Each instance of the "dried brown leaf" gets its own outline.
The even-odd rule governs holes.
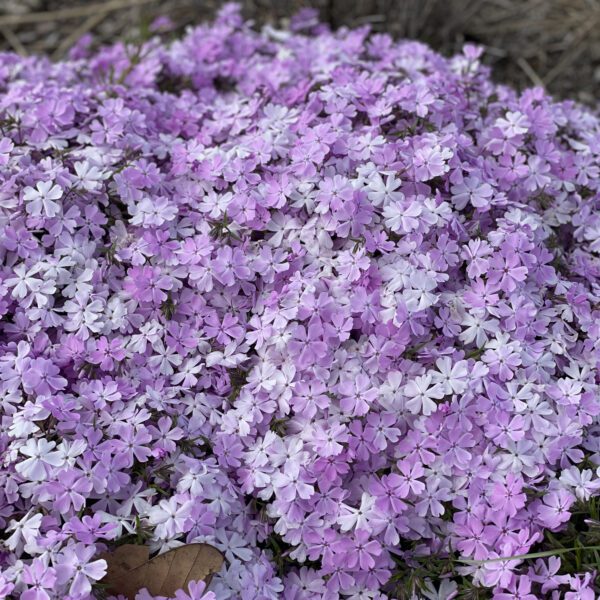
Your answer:
[[[223,563],[224,559],[220,551],[208,544],[196,543],[178,547],[149,560],[149,549],[145,546],[125,544],[119,547],[113,553],[101,555],[107,562],[107,573],[102,582],[112,594],[122,594],[129,599],[133,600],[137,592],[146,587],[152,595],[173,596],[180,589],[186,589],[189,582],[202,580],[209,584],[213,574],[219,571]]]

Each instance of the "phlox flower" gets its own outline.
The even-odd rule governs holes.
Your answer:
[[[24,389],[28,392],[34,392],[40,395],[46,395],[64,389],[67,384],[67,380],[59,375],[60,369],[50,360],[42,358],[38,358],[30,360],[22,376],[22,382]]]
[[[476,177],[468,177],[462,183],[458,184],[452,188],[452,201],[458,209],[464,209],[469,203],[477,209],[488,210],[492,203],[493,189],[489,184],[481,181]]]
[[[448,553],[455,569],[417,581],[418,595],[431,600],[466,596],[475,588],[496,598],[595,597],[593,575],[572,572],[573,561],[510,558],[553,547],[600,495],[600,403],[599,354],[600,120],[593,110],[570,101],[557,103],[540,88],[518,91],[494,83],[479,48],[468,44],[459,55],[446,59],[422,44],[351,28],[332,31],[306,10],[280,29],[245,24],[238,6],[225,4],[212,23],[189,28],[179,39],[161,39],[159,30],[139,47],[80,43],[61,62],[0,52],[4,112],[0,149],[0,523],[4,530],[0,597],[80,600],[93,596],[107,566],[97,555],[136,538],[156,553],[193,543],[211,543],[226,556],[209,586],[194,582],[174,598],[380,600],[414,587],[413,563],[429,568]]]
[[[600,487],[600,482],[593,480],[593,472],[589,469],[580,470],[576,466],[572,466],[562,472],[559,479],[562,484],[569,488],[574,489],[575,496],[580,500],[588,500]]]
[[[315,363],[320,359],[325,357],[327,353],[327,347],[325,343],[320,340],[320,329],[317,325],[313,325],[306,328],[302,325],[298,325],[295,330],[291,339],[288,345],[289,351],[293,353],[297,356],[298,365],[304,367]]]
[[[449,500],[451,497],[447,481],[437,477],[432,477],[427,480],[421,498],[423,498],[414,504],[418,515],[422,517],[428,514],[438,517],[444,514],[445,510],[442,502]]]
[[[444,397],[444,390],[443,386],[433,383],[433,377],[430,375],[424,375],[415,378],[414,380],[408,382],[404,387],[403,393],[407,397],[406,406],[413,414],[417,414],[421,413],[427,416],[431,414],[437,410],[437,404],[435,401]]]
[[[341,396],[340,406],[343,411],[354,416],[359,416],[367,414],[370,404],[376,396],[376,391],[370,386],[368,376],[363,373],[359,373],[355,378],[353,382],[341,382],[338,388]]]
[[[151,508],[148,516],[150,524],[154,526],[158,537],[166,539],[174,537],[178,534],[184,532],[190,523],[190,519],[192,508],[191,502],[174,497],[167,500],[161,500],[159,504]]]
[[[110,371],[114,369],[115,361],[118,362],[122,361],[126,355],[125,351],[122,347],[122,342],[118,339],[114,339],[109,342],[105,336],[101,336],[97,342],[94,349],[90,352],[88,360],[93,364],[97,364],[105,371]]]
[[[57,578],[55,570],[47,564],[47,560],[37,558],[32,561],[31,565],[24,566],[23,581],[30,587],[20,596],[25,600],[50,600]]]
[[[570,514],[569,509],[575,500],[572,494],[562,489],[548,493],[542,500],[542,503],[538,506],[537,511],[538,518],[543,522],[545,526],[551,529],[555,529],[570,519]]]
[[[415,173],[415,177],[420,181],[426,181],[442,175],[448,171],[449,167],[447,162],[453,155],[451,148],[443,148],[438,144],[423,146],[415,150],[413,162]]]
[[[0,140],[0,166],[8,164],[10,154],[14,148],[14,144],[10,138],[4,137]]]
[[[47,476],[47,467],[61,467],[64,463],[64,459],[58,451],[54,450],[56,443],[42,438],[40,439],[29,439],[25,445],[20,448],[20,453],[27,457],[27,458],[18,462],[15,468],[21,476],[32,481],[39,481],[44,480]]]
[[[532,591],[530,578],[526,576],[521,576],[517,578],[516,577],[514,582],[509,585],[505,592],[499,593],[494,595],[494,598],[500,600],[536,600],[537,596],[530,591]]]
[[[23,550],[34,553],[37,546],[36,539],[39,534],[42,521],[42,513],[37,513],[33,514],[29,513],[18,521],[11,519],[6,530],[10,535],[4,542],[6,547],[20,555]]]
[[[53,507],[62,514],[66,514],[72,511],[77,512],[81,510],[85,503],[87,494],[91,491],[93,486],[92,482],[76,469],[68,468],[58,473],[58,477],[56,481],[50,482],[46,487],[48,493],[53,499]]]
[[[366,531],[370,531],[369,520],[369,516],[375,505],[376,498],[369,494],[363,492],[359,507],[357,508],[344,504],[341,505],[340,513],[337,519],[342,531],[355,530],[361,529]]]
[[[102,524],[101,516],[97,513],[91,517],[85,514],[82,518],[72,517],[68,523],[68,530],[75,535],[77,540],[86,544],[93,544],[98,538],[109,539],[113,539],[117,533],[117,526],[113,523]]]
[[[162,197],[151,199],[153,198],[144,198],[131,209],[133,215],[130,219],[131,224],[146,227],[158,227],[169,221],[173,220],[177,213],[177,209],[174,205],[170,204],[166,198]]]
[[[492,509],[500,513],[505,513],[511,516],[515,516],[520,508],[524,506],[526,497],[523,491],[523,483],[521,478],[509,472],[504,483],[500,482],[494,484],[492,490],[490,501]]]
[[[86,546],[80,543],[76,543],[73,547],[66,548],[59,556],[55,569],[58,584],[66,584],[68,587],[68,593],[75,596],[89,594],[92,589],[92,583],[100,580],[106,574],[107,566],[106,561],[102,559],[98,560],[92,560],[95,550],[94,546]]]
[[[55,185],[52,181],[41,181],[37,183],[35,188],[27,187],[23,190],[23,198],[26,203],[26,208],[28,213],[35,217],[42,216],[49,218],[55,217],[61,210],[60,204],[55,201],[63,197],[63,190],[59,185]]]
[[[345,557],[349,570],[358,565],[362,569],[369,569],[375,566],[375,558],[381,554],[381,547],[377,541],[370,539],[369,533],[363,529],[357,529],[354,535],[353,546],[345,553]]]

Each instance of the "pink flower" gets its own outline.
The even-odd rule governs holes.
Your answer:
[[[124,288],[134,299],[144,302],[150,302],[155,305],[159,305],[167,299],[167,295],[165,292],[171,289],[173,284],[171,278],[162,274],[160,268],[147,266],[142,267],[134,267],[128,270],[128,276],[124,283]]]
[[[311,325],[307,328],[302,325],[297,325],[294,331],[293,336],[288,345],[289,351],[293,353],[297,356],[297,364],[302,368],[314,364],[327,355],[327,345],[321,341],[321,329],[317,324]]]
[[[538,505],[537,510],[538,517],[543,524],[550,529],[556,529],[569,520],[571,515],[569,509],[576,499],[572,494],[560,488],[559,490],[550,492],[544,495],[542,499],[542,503]]]
[[[331,30],[306,11],[286,29],[251,28],[235,5],[225,4],[212,24],[190,28],[180,39],[93,47],[82,41],[65,62],[0,53],[2,104],[0,147],[0,516],[4,550],[0,557],[0,597],[79,600],[93,596],[106,567],[96,556],[133,536],[160,552],[188,543],[212,543],[226,556],[226,569],[210,583],[178,591],[175,599],[218,598],[262,599],[373,598],[409,591],[430,599],[468,596],[474,586],[503,599],[545,597],[593,598],[593,577],[569,572],[573,561],[509,558],[548,549],[565,533],[574,500],[591,507],[600,487],[600,470],[584,466],[600,462],[600,306],[600,118],[572,101],[556,102],[540,88],[516,92],[492,82],[480,49],[468,44],[457,57],[443,58],[422,44],[351,28]],[[414,591],[412,566],[427,568],[449,552],[487,562],[429,574]]]
[[[102,524],[100,514],[96,514],[92,516],[84,515],[81,519],[77,517],[72,517],[65,528],[74,535],[77,540],[86,544],[94,544],[99,538],[110,539],[115,538],[117,526],[113,523]]]
[[[340,405],[342,411],[353,416],[361,416],[368,413],[371,402],[375,399],[377,392],[370,384],[368,376],[363,373],[359,373],[352,382],[343,382],[339,384],[338,391],[341,396]]]
[[[232,248],[229,246],[225,246],[217,250],[217,254],[212,263],[212,265],[215,276],[220,283],[226,286],[231,286],[235,283],[236,279],[243,280],[249,279],[251,275],[251,269],[247,266],[245,257],[242,251],[238,248]]]
[[[51,360],[43,358],[37,358],[30,361],[27,368],[23,374],[22,379],[24,389],[29,393],[34,392],[40,395],[47,395],[66,388],[67,380],[59,375],[60,370]]]
[[[112,371],[115,365],[115,361],[120,362],[125,358],[126,354],[122,346],[122,342],[120,339],[116,338],[109,341],[104,335],[95,344],[95,349],[91,351],[88,357],[89,362],[100,365],[100,368],[105,371]]]
[[[531,581],[528,576],[522,575],[524,576],[515,577],[514,581],[510,584],[505,592],[494,594],[494,600],[537,600],[538,596],[532,593],[531,592]]]
[[[490,261],[490,269],[488,273],[488,281],[493,284],[497,284],[500,288],[509,293],[515,290],[518,284],[526,279],[528,271],[527,267],[522,265],[517,254],[513,252],[509,252],[505,254],[493,256]]]
[[[92,489],[92,482],[75,469],[65,469],[59,473],[57,481],[51,482],[47,485],[48,492],[54,497],[53,508],[63,514],[66,514],[73,511],[76,512],[81,510],[85,504],[87,495]]]
[[[48,566],[47,561],[37,558],[32,561],[31,565],[25,565],[22,579],[29,587],[19,596],[24,600],[51,600],[50,592],[53,592],[57,577],[54,569]]]
[[[58,557],[58,562],[55,568],[58,584],[68,584],[68,593],[74,596],[90,594],[92,588],[92,583],[100,580],[106,574],[107,564],[105,560],[90,561],[95,553],[95,548],[83,545],[84,544],[78,543],[65,549]]]
[[[499,482],[494,484],[492,488],[492,493],[490,499],[490,504],[495,512],[505,513],[511,516],[515,516],[519,510],[525,505],[526,496],[523,490],[523,482],[521,478],[509,472],[504,483]]]
[[[466,177],[463,182],[452,187],[452,200],[458,209],[464,209],[469,204],[481,210],[489,210],[492,203],[493,189],[488,183],[482,182],[478,177]]]
[[[375,558],[381,554],[382,550],[380,545],[377,541],[370,538],[370,534],[365,529],[357,529],[354,534],[353,545],[346,553],[347,568],[352,569],[357,566],[364,570],[373,568],[375,564]]]

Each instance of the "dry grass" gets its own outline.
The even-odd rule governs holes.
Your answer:
[[[521,87],[533,83],[537,84],[536,78],[550,90],[561,96],[577,97],[587,102],[597,102],[600,83],[600,0],[594,0],[487,0],[483,2],[469,2],[477,6],[465,29],[472,37],[497,48],[504,54],[498,62],[499,74]]]
[[[277,23],[303,6],[311,6],[319,10],[322,18],[334,27],[370,24],[375,31],[387,31],[395,36],[422,39],[446,54],[455,52],[466,42],[480,43],[488,47],[487,60],[493,66],[496,78],[520,88],[532,85],[543,85],[556,96],[576,98],[589,103],[598,102],[600,86],[600,0],[242,0],[245,15],[259,23]],[[0,46],[22,53],[46,52],[57,58],[63,57],[79,36],[91,30],[101,43],[128,36],[142,23],[162,14],[168,14],[179,27],[209,19],[223,2],[216,0],[56,0],[0,0]]]

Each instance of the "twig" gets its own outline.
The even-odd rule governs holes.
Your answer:
[[[100,13],[104,14],[122,9],[126,9],[156,2],[158,0],[109,0],[106,2],[98,3],[75,7],[43,12],[36,12],[20,15],[10,15],[0,16],[0,27],[11,25],[18,25],[71,19],[93,15]]]
[[[485,51],[486,55],[495,56],[493,57],[501,58],[505,58],[508,54],[506,50],[505,49],[493,46],[486,45],[485,47]]]
[[[370,23],[381,23],[387,20],[385,15],[381,14],[370,14],[360,17],[358,17],[352,21],[352,25],[355,26],[362,25]]]
[[[545,83],[548,84],[552,82],[555,78],[561,74],[563,70],[577,58],[585,48],[585,38],[589,31],[598,25],[598,18],[595,18],[586,23],[577,33],[574,41],[571,47],[570,51],[565,52],[558,63],[548,72],[544,78]]]
[[[18,54],[22,56],[27,56],[27,51],[19,39],[11,29],[7,27],[1,26],[0,30],[10,45],[14,50]]]
[[[450,12],[447,19],[445,19],[445,25],[442,26],[442,33],[444,37],[449,37],[451,31],[459,29],[464,29],[464,24],[470,24],[482,7],[479,2],[475,1],[476,2],[467,2],[467,4],[461,12],[457,15]]]
[[[544,82],[527,61],[524,57],[519,57],[516,61],[517,64],[524,72],[529,78],[533,84],[537,86],[544,87]]]
[[[92,29],[106,18],[107,14],[106,12],[101,12],[89,16],[80,27],[77,28],[63,40],[55,51],[53,52],[52,57],[55,61],[61,59],[76,42],[86,33]]]

